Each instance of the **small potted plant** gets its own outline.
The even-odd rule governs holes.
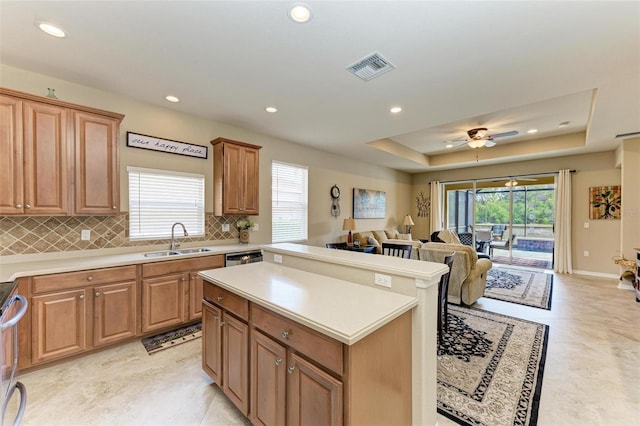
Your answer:
[[[236,221],[236,227],[239,231],[239,239],[240,243],[249,243],[249,231],[255,224],[254,222],[248,219],[244,218]]]

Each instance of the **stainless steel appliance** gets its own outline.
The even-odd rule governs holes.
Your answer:
[[[28,303],[24,297],[15,293],[15,283],[1,283],[0,287],[3,291],[11,287],[10,294],[2,305],[0,319],[0,364],[2,367],[2,372],[0,375],[0,392],[2,392],[2,402],[1,425],[5,426],[5,416],[8,405],[17,389],[20,397],[16,414],[11,425],[16,426],[20,424],[26,408],[27,395],[25,386],[20,382],[14,380],[17,368],[18,358],[19,352],[17,324],[26,312]]]
[[[263,261],[263,256],[261,250],[253,250],[235,253],[230,253],[225,255],[225,266],[231,266],[259,262]]]

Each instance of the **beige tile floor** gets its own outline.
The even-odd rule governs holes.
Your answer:
[[[576,276],[558,275],[554,277],[554,287],[551,312],[483,298],[479,300],[478,307],[551,325],[539,415],[538,425],[640,425],[640,303],[636,303],[632,292],[618,289],[616,280]],[[248,423],[201,370],[200,359],[200,339],[148,356],[139,340],[49,368],[23,375],[19,378],[27,387],[30,399],[22,425],[244,425]],[[446,418],[438,416],[439,425],[453,424]]]

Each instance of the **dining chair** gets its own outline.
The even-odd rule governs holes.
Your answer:
[[[346,249],[347,247],[347,243],[345,242],[341,242],[343,243],[328,243],[326,244],[326,248],[335,249]]]
[[[442,345],[445,331],[448,331],[448,305],[447,303],[448,287],[451,270],[455,256],[455,251],[449,255],[445,256],[443,263],[447,265],[449,269],[446,273],[441,276],[438,291],[438,313],[437,317],[438,337],[438,346]]]
[[[382,255],[394,256],[409,259],[411,255],[412,248],[412,244],[402,244],[386,243],[382,242]]]

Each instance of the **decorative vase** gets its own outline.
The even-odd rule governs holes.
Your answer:
[[[239,239],[240,243],[249,243],[249,235],[250,237],[249,230],[247,229],[241,229],[239,235]]]

